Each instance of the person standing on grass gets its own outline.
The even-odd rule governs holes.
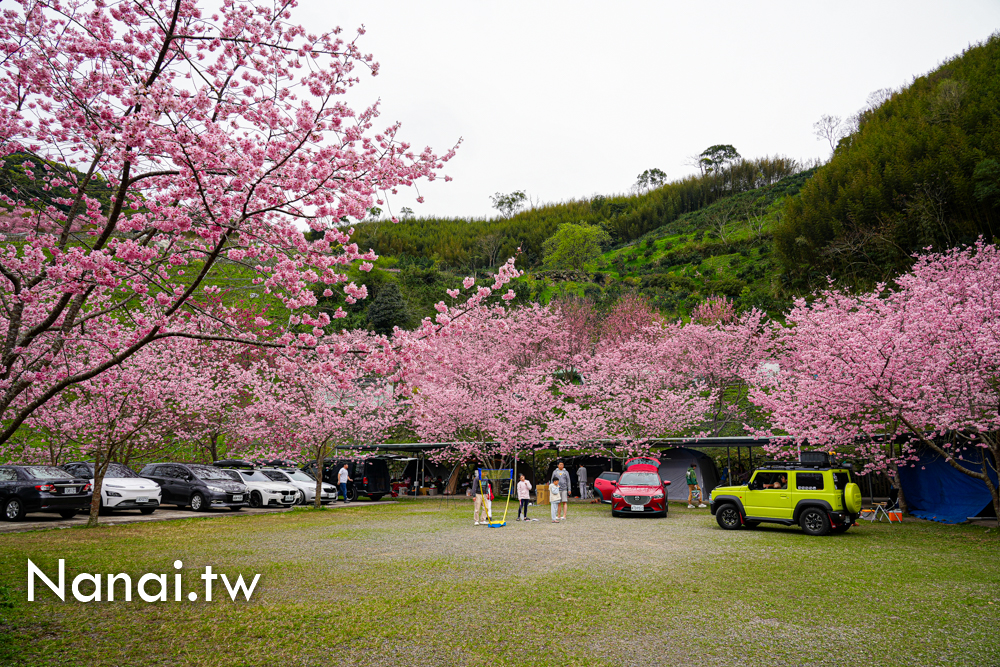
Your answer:
[[[559,480],[554,474],[549,487],[549,493],[551,512],[551,519],[553,523],[559,523],[559,507],[561,503],[561,494]]]
[[[517,486],[517,493],[519,504],[518,516],[517,520],[522,520],[522,512],[524,521],[528,520],[527,514],[530,497],[530,492],[532,487],[531,483],[527,481],[524,474],[521,474]]]
[[[474,474],[472,481],[472,491],[474,498],[474,525],[487,524],[491,515],[491,498],[492,492],[489,480],[481,480]]]
[[[559,498],[561,514],[560,520],[566,520],[569,495],[571,487],[571,480],[569,472],[565,468],[565,464],[560,461],[554,474],[554,478],[558,481],[559,493],[557,494]]]
[[[697,489],[699,506],[698,507],[703,508],[707,506],[702,501],[702,491],[700,486],[698,485],[697,476],[696,464],[692,462],[689,467],[686,473],[686,481],[689,488],[688,504],[688,508],[694,508],[694,498],[695,492]]]
[[[348,463],[344,463],[342,467],[338,472],[338,486],[342,498],[342,502],[346,504],[348,502],[347,491],[347,485],[349,481],[354,481],[349,477],[348,468]]]
[[[585,501],[588,497],[587,474],[587,470],[583,464],[581,463],[577,471],[578,483],[579,486],[580,498]]]

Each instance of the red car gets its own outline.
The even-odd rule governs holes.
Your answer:
[[[652,466],[657,469],[658,469],[661,463],[658,459],[651,457],[636,457],[626,461],[624,465],[624,470],[628,471],[633,465],[645,465]]]
[[[594,497],[603,503],[611,503],[611,499],[615,489],[615,485],[621,473],[617,472],[607,471],[601,473],[594,482]]]
[[[667,486],[671,483],[660,479],[656,466],[644,464],[633,464],[618,478],[612,496],[612,516],[651,515],[666,517],[668,509],[667,502]]]

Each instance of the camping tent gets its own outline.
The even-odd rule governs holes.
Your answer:
[[[686,478],[686,471],[692,462],[696,464],[697,476],[705,497],[704,503],[711,492],[719,483],[719,474],[713,459],[701,452],[686,448],[670,448],[662,451],[658,454],[661,464],[659,468],[659,474],[662,480],[671,482],[668,491],[668,499],[677,501],[686,500],[688,493]]]
[[[553,460],[549,465],[545,477],[541,478],[537,483],[546,485],[551,478],[559,462],[563,462],[570,474],[571,484],[570,496],[580,497],[579,485],[577,474],[581,464],[587,469],[587,481],[590,495],[592,498],[594,482],[600,474],[606,471],[621,471],[621,462],[617,459],[601,455],[584,454],[573,456],[563,456]]]
[[[911,466],[899,467],[899,479],[909,511],[915,516],[944,523],[961,523],[974,516],[990,516],[994,514],[991,495],[984,482],[962,473],[957,470],[932,450],[926,449],[920,453],[918,460]],[[970,461],[976,454],[970,452],[960,464],[974,470],[981,471],[981,463]],[[995,466],[990,475],[993,483],[997,484]],[[980,456],[989,454],[980,450]]]

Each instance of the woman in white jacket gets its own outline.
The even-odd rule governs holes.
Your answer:
[[[521,474],[517,486],[517,496],[519,501],[518,520],[528,520],[527,514],[530,497],[530,492],[532,488],[531,483],[527,481],[524,474]]]

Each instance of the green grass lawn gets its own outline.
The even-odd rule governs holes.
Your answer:
[[[815,538],[781,527],[723,532],[707,512],[672,505],[669,519],[611,519],[608,506],[571,505],[568,523],[550,524],[547,508],[531,508],[540,521],[494,529],[473,526],[468,500],[409,500],[389,505],[244,517],[234,516],[86,529],[53,530],[0,536],[0,665],[694,665],[855,665],[1000,664],[996,631],[1000,617],[1000,540],[995,529],[922,523],[862,525],[841,536]],[[185,590],[202,590],[199,575],[207,564],[224,574],[263,575],[251,602],[140,602],[62,603],[43,587],[40,602],[26,602],[27,558],[54,574],[58,557],[67,559],[67,580],[79,573],[174,573],[173,560],[184,561]]]

